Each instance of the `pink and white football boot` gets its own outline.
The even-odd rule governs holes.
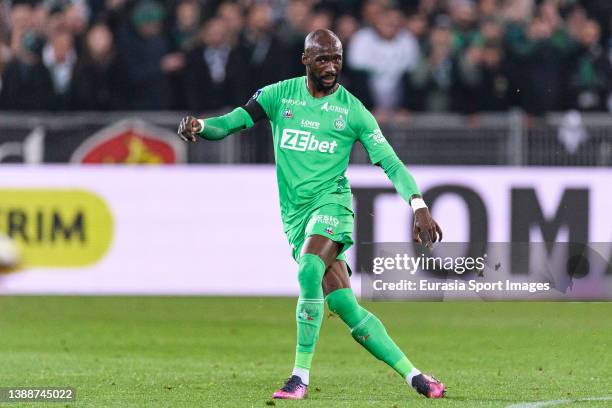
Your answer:
[[[289,399],[298,400],[306,398],[308,389],[307,391],[308,386],[302,383],[301,378],[296,375],[292,375],[286,382],[284,386],[280,389],[274,392],[273,398],[278,399]]]
[[[443,398],[445,394],[445,388],[444,384],[432,376],[425,374],[420,374],[413,377],[411,386],[420,394],[432,399]]]

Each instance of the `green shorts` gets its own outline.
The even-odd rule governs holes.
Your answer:
[[[292,255],[295,260],[299,261],[301,251],[304,243],[307,238],[313,235],[321,235],[341,244],[340,252],[337,257],[338,260],[346,261],[344,252],[354,243],[352,236],[354,223],[354,215],[353,211],[339,204],[328,204],[316,209],[307,216],[300,225],[286,232],[287,237],[292,251]]]

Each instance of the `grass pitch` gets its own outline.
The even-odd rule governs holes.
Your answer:
[[[393,337],[417,366],[443,380],[448,387],[448,399],[427,400],[410,390],[392,370],[373,358],[354,341],[338,317],[326,318],[311,373],[310,398],[305,401],[271,401],[271,394],[289,374],[292,367],[295,334],[294,299],[273,298],[119,297],[0,297],[0,386],[71,386],[77,389],[77,402],[47,405],[75,407],[299,407],[502,407],[528,401],[562,400],[612,396],[612,303],[370,303],[365,306],[380,317]],[[610,407],[612,400],[574,402],[571,407]],[[48,404],[30,403],[34,408]],[[0,406],[27,406],[11,403]]]

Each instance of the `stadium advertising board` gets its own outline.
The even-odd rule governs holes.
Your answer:
[[[176,136],[174,129],[157,125],[141,119],[129,118],[102,124],[76,116],[55,122],[51,125],[38,125],[26,128],[2,127],[0,134],[0,163],[20,163],[31,164],[54,163],[105,164],[140,164],[147,165],[183,163],[187,161],[187,148]]]
[[[112,240],[113,219],[108,207],[102,198],[91,192],[79,189],[60,189],[14,188],[12,189],[0,189],[0,217],[2,221],[3,233],[19,243],[23,267],[80,267],[92,265],[103,258]]]
[[[0,168],[0,234],[11,236],[22,252],[22,263],[18,269],[0,275],[0,293],[170,294],[297,295],[296,268],[282,230],[274,168],[269,166],[83,167],[56,166],[32,167],[7,165]],[[412,170],[435,217],[443,228],[446,242],[564,241],[606,243],[612,236],[612,218],[607,205],[612,199],[610,184],[612,173],[609,169],[464,167],[417,167]],[[410,241],[412,211],[395,192],[383,172],[372,166],[353,166],[348,173],[355,196],[356,221],[355,236],[359,243]],[[356,272],[372,256],[364,245],[355,245],[349,252],[349,261]],[[610,288],[612,275],[603,273],[599,285]],[[601,243],[605,259],[609,260],[612,246]],[[356,273],[352,282],[358,287],[362,284]]]
[[[144,121],[126,119],[101,130],[85,140],[74,152],[71,159],[72,163],[93,164],[175,164],[185,161],[186,148],[173,134],[166,129],[149,124]]]

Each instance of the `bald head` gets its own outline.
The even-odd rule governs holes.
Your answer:
[[[342,45],[338,37],[332,31],[325,29],[319,29],[308,34],[305,40],[304,51],[302,55],[302,62],[305,66],[310,85],[314,87],[314,91],[326,94],[335,90],[340,72],[342,67]]]
[[[311,32],[306,36],[304,46],[304,52],[306,55],[325,50],[333,51],[342,53],[342,45],[340,40],[335,33],[327,29],[320,29]]]

